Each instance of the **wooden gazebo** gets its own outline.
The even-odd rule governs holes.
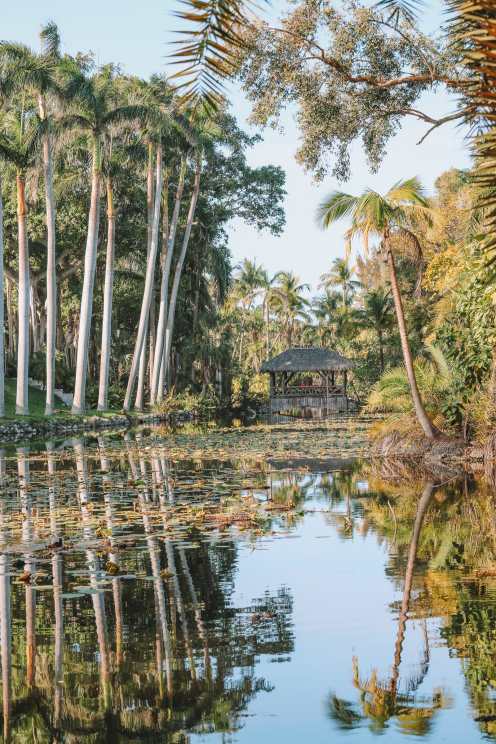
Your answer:
[[[270,374],[270,413],[282,413],[299,409],[304,414],[307,409],[311,416],[317,408],[322,416],[334,412],[345,412],[355,405],[348,395],[348,371],[354,367],[352,362],[337,352],[323,347],[293,347],[264,362],[261,367],[261,372]]]

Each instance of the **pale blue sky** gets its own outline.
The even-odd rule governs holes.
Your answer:
[[[24,0],[20,5],[9,3],[2,8],[1,37],[37,46],[40,25],[51,18],[59,25],[64,49],[71,53],[78,51],[94,51],[100,64],[111,61],[120,63],[125,71],[145,77],[166,68],[169,41],[174,23],[172,12],[177,5],[175,0],[147,0],[139,4],[132,0],[87,0],[78,3],[68,0]],[[346,225],[339,225],[324,233],[317,228],[314,222],[315,209],[322,196],[340,185],[331,177],[317,186],[293,159],[298,136],[289,111],[285,118],[284,135],[270,130],[264,132],[264,141],[255,147],[250,155],[250,162],[255,165],[271,162],[284,168],[287,175],[287,226],[283,237],[274,238],[240,224],[233,225],[231,231],[231,249],[236,262],[244,257],[253,258],[265,265],[272,274],[281,269],[294,271],[315,289],[320,275],[327,269],[331,260],[343,252],[343,233]],[[343,188],[353,193],[367,185],[380,191],[386,189],[400,177],[418,175],[430,190],[437,175],[451,166],[464,167],[468,165],[468,150],[463,130],[448,124],[432,133],[422,146],[415,145],[426,128],[417,122],[409,121],[389,146],[388,153],[378,174],[370,175],[359,146],[354,148],[351,179]],[[453,109],[455,105],[444,93],[428,96],[423,104],[429,112],[443,113]],[[250,109],[239,92],[233,96],[234,110],[243,126]],[[440,18],[435,6],[426,20],[426,26],[435,28]]]

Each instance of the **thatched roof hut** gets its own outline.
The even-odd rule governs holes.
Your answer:
[[[261,367],[261,372],[266,373],[270,373],[287,372],[291,373],[308,372],[333,372],[349,370],[354,367],[354,363],[337,352],[330,349],[319,347],[293,347],[264,362]]]

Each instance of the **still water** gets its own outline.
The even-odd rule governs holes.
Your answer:
[[[323,431],[290,429],[172,434],[157,430],[20,448],[0,452],[0,603],[3,737],[10,742],[168,742],[172,744],[295,742],[399,742],[419,738],[433,742],[477,742],[496,737],[496,553],[495,493],[480,478],[448,472],[424,476],[404,468],[399,472],[356,456],[366,448],[360,426]]]

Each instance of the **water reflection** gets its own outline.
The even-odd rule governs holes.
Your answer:
[[[312,678],[294,677],[304,711],[311,709],[316,693],[327,707],[315,740],[325,740],[331,726],[339,739],[358,729],[364,741],[375,734],[417,736],[436,741],[443,716],[466,723],[467,709],[451,691],[461,669],[471,707],[472,741],[496,734],[494,658],[496,654],[496,534],[494,491],[472,477],[451,475],[421,483],[416,472],[395,474],[375,465],[346,460],[321,461],[221,460],[206,451],[201,459],[172,458],[165,444],[137,432],[121,440],[102,436],[88,444],[79,438],[31,452],[21,446],[13,453],[0,452],[0,612],[3,734],[5,741],[71,742],[138,741],[188,742],[203,734],[235,735],[240,741],[277,740],[281,719],[274,715],[276,729],[253,733],[247,716],[265,692],[269,712],[285,693],[281,678],[267,667],[273,661],[283,662],[287,679],[297,670],[298,644],[306,647],[315,627],[327,619],[316,616],[307,590],[297,623],[293,595],[299,577],[283,582],[280,567],[292,557],[284,537],[301,537],[300,571],[316,591],[343,592],[335,565],[357,554],[362,574],[343,590],[358,597],[368,581],[381,593],[395,628],[383,624],[383,651],[376,653],[372,629],[369,646],[376,655],[371,668],[362,644],[356,653],[353,633],[366,635],[381,608],[365,606],[357,621],[352,609],[337,600],[335,614],[343,614],[339,632],[323,635],[323,645],[334,648],[335,666],[324,665],[320,648],[304,660]],[[263,573],[245,575],[251,551],[264,551]],[[440,648],[449,649],[446,671],[440,676],[434,659]],[[316,552],[311,541],[325,536],[333,540],[331,552]],[[310,711],[303,720],[310,733],[317,724]],[[287,741],[300,741],[296,730],[283,733]],[[371,572],[372,563],[381,567],[380,574]],[[243,581],[251,590],[239,592]]]
[[[124,458],[108,452],[103,438],[89,455],[80,439],[58,454],[50,444],[45,456],[35,455],[30,467],[28,451],[21,448],[2,470],[5,490],[0,513],[0,614],[2,650],[3,728],[5,741],[28,741],[30,731],[36,731],[36,741],[135,741],[147,739],[175,742],[186,741],[186,731],[234,731],[241,712],[256,693],[272,689],[264,678],[256,675],[256,660],[264,655],[288,655],[293,647],[291,624],[292,599],[288,588],[257,598],[247,607],[231,604],[238,548],[230,536],[185,541],[168,525],[176,502],[168,461],[149,455],[139,442],[125,441]],[[17,466],[17,479],[11,478],[13,466]]]
[[[419,499],[409,547],[402,600],[399,614],[393,661],[389,678],[381,681],[375,669],[368,678],[361,677],[358,658],[353,657],[353,684],[360,694],[361,713],[356,711],[351,702],[343,700],[331,693],[329,707],[331,717],[347,727],[354,727],[361,724],[364,719],[369,719],[372,730],[380,732],[391,718],[396,718],[400,729],[403,733],[422,735],[430,732],[430,722],[436,711],[447,706],[448,702],[446,695],[442,690],[437,690],[431,698],[416,694],[424,680],[429,668],[430,655],[427,628],[424,619],[423,628],[424,650],[418,674],[404,681],[402,692],[400,681],[400,667],[411,596],[413,579],[420,534],[425,515],[433,496],[435,486],[434,482],[427,482]]]

